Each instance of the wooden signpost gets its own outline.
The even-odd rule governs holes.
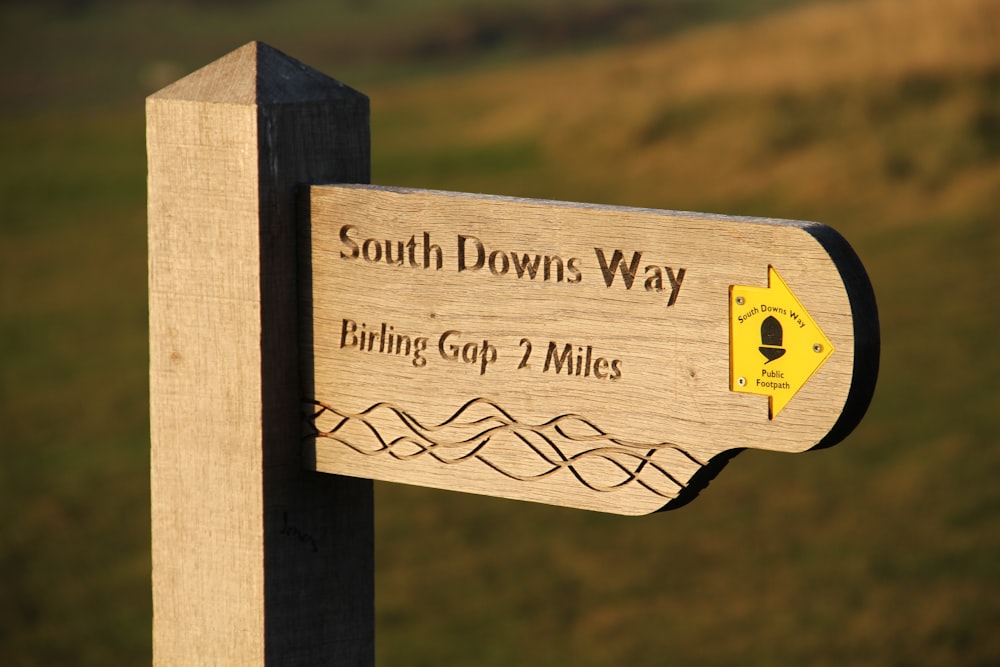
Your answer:
[[[878,359],[878,317],[865,271],[847,243],[830,228],[817,224],[369,186],[367,98],[268,47],[254,42],[148,98],[154,650],[163,664],[242,656],[238,663],[372,661],[372,478],[624,514],[646,514],[688,502],[735,452],[748,447],[794,453],[838,442],[859,422],[873,393]]]

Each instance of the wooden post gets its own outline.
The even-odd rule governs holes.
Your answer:
[[[305,472],[301,462],[301,396],[309,394],[309,377],[299,378],[296,186],[306,182],[369,182],[368,98],[261,43],[251,43],[149,97],[147,104],[150,346],[153,631],[154,663],[165,665],[220,664],[369,664],[373,662],[373,530],[371,481]]]

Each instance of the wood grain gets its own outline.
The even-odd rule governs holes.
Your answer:
[[[311,313],[302,326],[312,350],[313,392],[305,398],[316,436],[306,446],[316,470],[626,514],[644,514],[688,499],[732,449],[753,448],[799,453],[843,436],[856,424],[871,397],[877,363],[877,318],[867,279],[846,242],[824,225],[367,186],[317,186],[310,189],[311,241],[301,247],[311,271]],[[729,294],[731,285],[767,286],[769,265],[778,270],[836,350],[774,420],[769,417],[767,398],[730,390]]]
[[[264,45],[252,42],[147,99],[152,530],[154,663],[166,665],[221,664],[372,664],[373,656],[372,494],[370,481],[311,474],[301,467],[299,402],[309,378],[299,375],[295,191],[298,183],[330,181],[367,182],[369,171],[368,98]]]

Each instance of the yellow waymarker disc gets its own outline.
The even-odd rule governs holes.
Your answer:
[[[833,352],[833,346],[773,267],[768,267],[768,287],[733,285],[730,289],[730,359],[731,363],[730,386],[732,391],[766,396],[770,397],[769,418],[773,420]]]

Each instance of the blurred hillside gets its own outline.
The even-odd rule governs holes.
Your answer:
[[[0,73],[0,286],[0,505],[9,509],[0,537],[0,665],[148,663],[150,623],[143,95],[252,39],[260,39],[368,93],[373,107],[374,183],[823,221],[846,235],[867,265],[879,303],[884,347],[879,385],[866,421],[839,447],[804,455],[741,453],[695,503],[673,513],[630,519],[391,485],[376,486],[378,659],[384,665],[733,665],[992,665],[1000,663],[1000,484],[999,356],[993,351],[1000,242],[1000,4],[992,0],[851,0],[836,2],[630,2],[543,3],[430,0],[418,10],[395,0],[343,2],[8,3],[0,7],[0,48],[12,65]]]
[[[12,65],[0,72],[0,114],[34,111],[55,106],[106,110],[132,102],[252,39],[283,47],[299,59],[357,84],[383,79],[411,78],[451,70],[471,70],[561,52],[588,50],[618,43],[650,40],[705,24],[744,19],[813,0],[668,0],[424,0],[418,4],[399,0],[290,0],[283,2],[256,0],[8,0],[0,5],[0,51]]]

